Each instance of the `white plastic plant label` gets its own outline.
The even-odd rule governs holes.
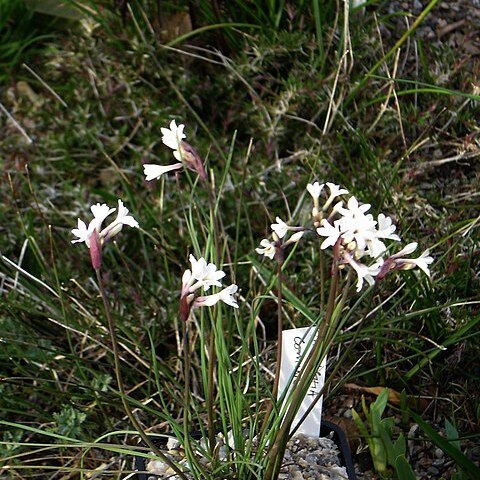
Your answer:
[[[281,367],[279,383],[278,398],[282,395],[286,387],[289,386],[288,396],[304,362],[307,359],[309,352],[313,346],[312,336],[316,329],[308,327],[294,329],[284,330],[282,334],[282,346]],[[292,424],[292,429],[296,426],[318,395],[323,387],[325,379],[326,361],[325,357],[320,368],[313,379],[308,390],[307,394],[301,404],[294,421]],[[314,437],[319,437],[323,398],[320,398],[297,431],[299,433]]]

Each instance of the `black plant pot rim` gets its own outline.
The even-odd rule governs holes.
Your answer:
[[[336,445],[338,446],[340,454],[340,463],[346,470],[348,480],[356,480],[355,470],[352,457],[345,434],[341,427],[334,423],[322,419],[320,431],[320,437],[326,437],[331,436]],[[147,480],[152,475],[146,473],[146,458],[144,457],[136,456],[134,467],[137,472],[136,477],[137,480]],[[164,443],[164,439],[162,439],[157,443]],[[145,446],[142,442],[140,445]]]

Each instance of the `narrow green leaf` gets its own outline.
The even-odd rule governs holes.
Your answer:
[[[411,410],[411,415],[414,420],[420,427],[428,438],[454,460],[461,469],[473,480],[478,480],[480,477],[480,468],[475,465],[472,461],[446,439],[440,435],[437,431],[422,419],[419,415],[412,411]]]
[[[405,457],[406,456],[398,456],[395,461],[395,465],[394,465],[397,476],[398,479],[405,480],[416,480],[417,478],[412,468],[409,464]]]

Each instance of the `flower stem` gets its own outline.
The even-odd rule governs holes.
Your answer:
[[[301,425],[305,420],[313,409],[316,404],[322,397],[325,391],[329,385],[335,377],[337,372],[343,364],[343,360],[352,347],[357,336],[358,336],[359,330],[357,330],[353,340],[349,345],[339,361],[335,362],[335,365],[330,375],[325,381],[323,386],[318,393],[314,400],[307,409],[293,430],[291,431],[290,436],[293,436]],[[345,304],[346,295],[350,287],[351,273],[350,270],[347,279],[346,284],[343,290],[339,304],[339,311],[343,308],[344,302]],[[330,334],[324,342],[326,345],[330,344],[333,339],[333,334]],[[322,333],[322,336],[325,336],[325,333]]]
[[[99,268],[95,270],[98,284],[103,303],[104,309],[108,324],[114,359],[114,367],[121,400],[125,411],[132,425],[149,449],[174,471],[183,480],[188,480],[184,474],[152,441],[145,432],[131,410],[127,400],[127,396],[121,373],[120,357],[116,334],[105,289]]]
[[[283,293],[282,287],[283,283],[282,271],[283,261],[277,261],[277,344],[276,367],[273,388],[272,386],[271,398],[267,405],[262,425],[260,431],[262,435],[267,425],[275,404],[278,391],[281,366],[282,351],[283,323],[282,309]]]
[[[210,337],[208,358],[207,389],[207,424],[209,448],[213,459],[216,441],[215,438],[214,415],[214,383],[215,381],[214,376],[216,359],[215,342],[215,334],[213,331],[213,324],[212,327],[212,332]]]
[[[184,447],[188,457],[194,458],[194,454],[190,442],[190,424],[189,420],[190,404],[190,360],[188,336],[188,318],[185,320],[179,319],[182,326],[182,344],[183,358],[184,380],[184,396],[183,419],[183,427]]]
[[[283,262],[277,262],[277,276],[278,278],[277,283],[278,287],[277,296],[277,344],[276,369],[274,381],[274,384],[272,388],[272,393],[273,401],[275,401],[278,391],[279,381],[281,368],[282,348],[282,335],[283,322],[282,311],[283,293],[282,289],[283,285],[282,270]]]
[[[292,388],[293,395],[289,404],[282,423],[272,443],[271,447],[267,453],[267,470],[265,476],[265,480],[274,480],[278,478],[279,473],[288,440],[291,426],[294,420],[300,404],[305,396],[305,387],[311,383],[313,372],[316,372],[322,358],[324,351],[321,347],[325,344],[321,339],[329,327],[331,318],[335,309],[335,301],[337,293],[338,283],[338,269],[336,257],[334,255],[332,278],[327,306],[324,321],[322,327],[317,334],[317,338],[305,363],[299,373],[298,378]]]

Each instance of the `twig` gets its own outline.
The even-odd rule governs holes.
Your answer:
[[[0,109],[14,125],[24,137],[27,141],[29,145],[33,143],[33,141],[22,127],[8,111],[0,101]]]

